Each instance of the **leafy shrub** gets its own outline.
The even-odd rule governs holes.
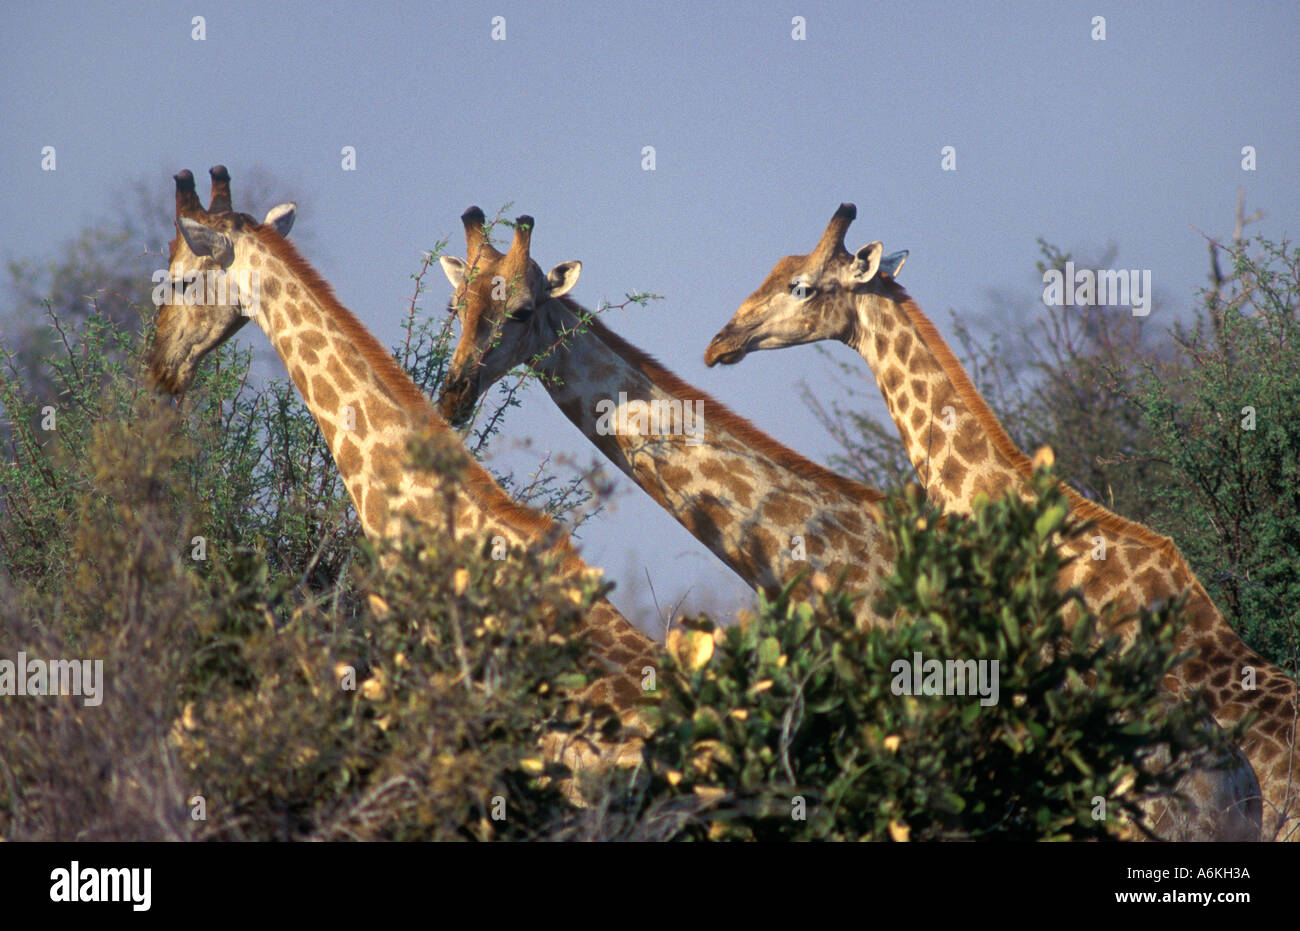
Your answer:
[[[542,762],[538,742],[552,729],[595,735],[610,726],[605,711],[583,708],[573,696],[598,669],[574,629],[589,595],[561,585],[548,562],[518,550],[496,561],[478,538],[406,546],[396,561],[368,574],[362,587],[372,592],[358,626],[328,628],[338,619],[316,605],[276,606],[267,603],[265,581],[225,571],[215,583],[225,612],[218,627],[206,631],[196,655],[220,642],[228,653],[221,670],[192,693],[174,737],[196,786],[210,788],[209,825],[201,836],[260,839],[288,838],[429,840],[543,837],[570,813],[557,787],[568,771]],[[246,560],[243,570],[261,568],[257,560]],[[228,607],[242,604],[242,619]]]
[[[1155,523],[1172,534],[1220,609],[1251,646],[1295,677],[1300,670],[1300,442],[1300,250],[1257,240],[1258,259],[1241,243],[1230,252],[1234,267],[1227,287],[1205,292],[1205,310],[1188,326],[1174,328],[1175,359],[1165,365],[1146,363],[1126,398],[1141,412],[1155,458],[1167,465],[1171,480],[1151,492]]]
[[[879,603],[883,615],[896,618],[891,629],[858,629],[845,597],[832,590],[818,608],[780,598],[747,622],[725,629],[701,620],[670,640],[661,711],[666,723],[646,745],[655,795],[693,797],[702,810],[683,832],[696,838],[881,840],[998,839],[1112,839],[1140,816],[1140,800],[1166,795],[1189,768],[1207,764],[1227,748],[1224,735],[1198,727],[1203,708],[1192,703],[1167,709],[1158,682],[1181,658],[1174,647],[1178,605],[1139,615],[1139,635],[1130,648],[1104,630],[1115,619],[1089,615],[1077,592],[1058,592],[1059,539],[1082,532],[1068,522],[1064,497],[1039,475],[1036,504],[1014,498],[983,504],[972,517],[940,516],[915,490],[889,513],[898,566]],[[976,695],[897,695],[901,661],[909,666],[917,652],[925,659],[998,661],[998,701],[986,707]],[[1162,769],[1143,765],[1164,744],[1172,762]]]
[[[15,586],[6,602],[0,657],[102,659],[105,686],[101,705],[84,705],[79,698],[8,698],[0,706],[0,831],[9,838],[256,839],[345,838],[438,839],[544,836],[574,814],[559,792],[564,767],[542,764],[538,741],[557,729],[576,739],[606,737],[616,725],[607,709],[591,709],[573,695],[601,671],[575,624],[599,589],[562,582],[547,559],[518,550],[495,560],[483,540],[469,537],[410,543],[379,571],[367,551],[356,586],[372,595],[364,602],[349,591],[315,592],[300,580],[276,573],[256,547],[212,545],[203,572],[192,558],[192,515],[198,512],[184,474],[195,450],[177,441],[178,415],[166,405],[142,404],[133,418],[105,423],[93,432],[68,534],[70,571],[58,593],[35,585]]]

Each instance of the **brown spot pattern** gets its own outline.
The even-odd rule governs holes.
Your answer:
[[[318,375],[311,380],[311,395],[313,403],[320,409],[334,415],[338,414],[338,395],[328,381],[323,377]]]
[[[340,442],[336,456],[336,460],[341,473],[345,476],[357,474],[363,467],[363,459],[359,447],[350,439],[345,434]]]

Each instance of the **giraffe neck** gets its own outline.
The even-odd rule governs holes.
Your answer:
[[[260,268],[261,290],[256,320],[271,342],[324,435],[368,537],[375,540],[394,540],[403,533],[408,519],[430,530],[432,539],[444,534],[472,532],[504,537],[509,543],[557,550],[565,578],[588,570],[558,523],[513,501],[467,452],[434,407],[376,338],[335,298],[329,285],[279,236],[256,237],[254,268]],[[641,695],[642,668],[658,663],[654,644],[602,597],[584,619],[596,652],[615,672],[595,690],[596,696],[628,709]],[[407,444],[420,433],[432,433],[433,441],[460,460],[450,478],[416,467]]]
[[[434,408],[369,331],[333,297],[332,289],[305,263],[259,240],[266,248],[260,301],[254,319],[266,334],[324,436],[367,536],[376,541],[394,539],[402,534],[404,516],[433,527],[437,533],[480,528],[503,534],[512,543],[528,543],[534,528],[497,518],[471,494],[459,493],[454,482],[434,471],[417,473],[407,445],[423,432],[449,451],[455,447],[455,434],[435,415]],[[446,495],[455,494],[454,522],[448,527]],[[465,461],[462,478],[473,481],[473,467]]]
[[[1087,606],[1096,613],[1109,604],[1127,613],[1179,595],[1187,597],[1187,623],[1177,639],[1179,648],[1193,650],[1193,657],[1178,667],[1169,688],[1176,694],[1202,687],[1217,722],[1228,726],[1253,710],[1261,715],[1241,747],[1257,776],[1264,797],[1264,834],[1300,841],[1300,756],[1295,739],[1300,696],[1296,682],[1250,649],[1223,618],[1170,539],[1116,515],[1064,485],[1072,513],[1092,525],[1083,538],[1066,544],[1067,553],[1076,557],[1060,584],[1080,588]],[[1011,440],[935,327],[901,288],[891,282],[884,293],[859,296],[857,326],[849,342],[869,364],[918,475],[932,499],[959,513],[969,513],[978,493],[995,499],[1013,490],[1025,495],[1033,465]],[[1255,689],[1241,687],[1253,670]]]
[[[931,323],[896,284],[887,295],[863,294],[858,301],[858,321],[849,342],[869,364],[917,474],[931,499],[958,513],[968,513],[975,495],[982,493],[995,500],[1013,489],[1021,489],[1032,471],[1028,460],[1014,445]]]
[[[849,591],[867,593],[858,603],[860,615],[875,620],[869,608],[881,579],[892,571],[892,559],[880,521],[878,492],[825,470],[781,445],[700,390],[680,380],[651,357],[627,343],[568,298],[547,302],[542,322],[545,345],[557,347],[534,363],[553,401],[598,449],[748,584],[772,594],[800,573],[822,573],[833,582],[843,574]],[[808,597],[807,578],[797,594]]]

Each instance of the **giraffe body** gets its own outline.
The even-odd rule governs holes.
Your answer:
[[[995,499],[1012,490],[1025,495],[1031,461],[1012,443],[937,330],[894,279],[907,253],[885,256],[878,241],[849,254],[842,238],[857,212],[847,203],[835,214],[813,253],[783,258],[712,341],[706,353],[707,364],[739,362],[747,353],[829,339],[841,340],[859,352],[871,368],[919,478],[932,500],[957,513],[970,513],[977,498]],[[1262,715],[1241,748],[1251,767],[1240,766],[1217,778],[1204,773],[1189,787],[1205,818],[1226,800],[1242,820],[1231,817],[1217,836],[1235,839],[1251,833],[1251,823],[1261,818],[1266,838],[1300,840],[1295,772],[1296,683],[1248,648],[1223,619],[1169,538],[1110,512],[1067,488],[1073,514],[1094,526],[1085,539],[1068,542],[1064,551],[1075,558],[1060,584],[1078,587],[1093,612],[1113,604],[1122,614],[1181,594],[1188,598],[1189,621],[1177,644],[1195,653],[1164,685],[1176,701],[1193,688],[1204,687],[1217,721],[1228,726],[1253,709]],[[1246,667],[1256,670],[1259,687],[1251,693],[1239,687]],[[1264,810],[1257,812],[1262,789]]]

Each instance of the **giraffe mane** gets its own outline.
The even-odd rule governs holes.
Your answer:
[[[720,426],[740,438],[745,444],[798,475],[829,487],[842,494],[875,504],[884,499],[884,495],[875,489],[843,476],[815,463],[780,443],[706,393],[683,380],[648,353],[624,340],[576,302],[567,297],[560,297],[560,301],[569,309],[587,320],[592,332],[619,355],[626,359],[655,384],[674,396],[705,402],[708,412],[705,416],[711,418]]]
[[[1032,462],[1010,437],[969,377],[965,369],[935,326],[900,284],[892,280],[881,281],[880,294],[899,305],[954,386],[960,399],[967,405],[989,437],[997,451],[1007,458],[1019,474],[1028,480],[1034,473]],[[1071,510],[1076,516],[1112,533],[1129,536],[1146,545],[1155,548],[1167,559],[1186,566],[1172,539],[1140,523],[1123,518],[1098,503],[1085,498],[1066,483],[1059,482],[1067,497]]]
[[[362,356],[366,363],[402,406],[415,425],[429,428],[436,434],[460,441],[454,430],[439,415],[435,407],[395,359],[350,310],[337,300],[332,287],[298,251],[290,241],[265,225],[252,223],[247,228],[312,293],[342,330],[345,338]],[[544,539],[561,529],[552,518],[516,501],[507,494],[488,471],[469,455],[462,480],[475,499],[505,523],[510,524],[530,539]],[[566,531],[561,538],[565,556],[577,556]]]

